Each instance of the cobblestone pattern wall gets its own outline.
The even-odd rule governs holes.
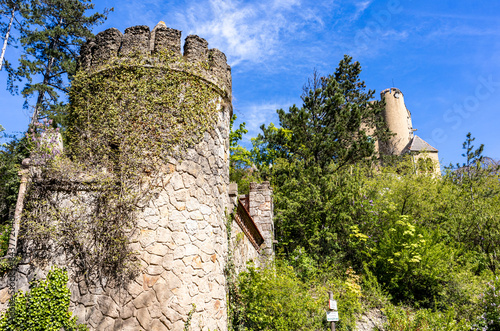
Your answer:
[[[113,288],[104,284],[88,288],[83,281],[78,281],[70,268],[71,310],[93,330],[183,330],[189,313],[193,309],[190,330],[227,330],[226,283],[224,272],[227,256],[226,209],[229,205],[228,191],[229,179],[229,121],[231,114],[231,81],[230,70],[223,53],[217,50],[208,50],[206,41],[196,36],[189,36],[184,47],[184,57],[189,61],[208,61],[209,66],[201,74],[208,84],[216,84],[222,93],[217,101],[219,108],[217,125],[205,133],[201,141],[182,156],[182,160],[173,160],[165,166],[163,186],[158,188],[157,197],[139,214],[136,232],[131,241],[132,248],[140,256],[141,274],[129,283],[119,288]],[[151,34],[148,27],[140,26],[126,29],[124,36],[117,29],[109,29],[100,33],[82,48],[81,65],[90,69],[116,55],[138,51],[153,55],[161,47],[173,50],[173,54],[180,54],[180,32],[159,24]],[[16,288],[27,289],[30,280],[44,276],[49,267],[39,268],[31,264],[28,256],[18,268]],[[55,254],[49,264],[65,265],[64,257]],[[0,288],[7,286],[5,279]]]
[[[246,268],[248,261],[253,261],[256,267],[260,265],[260,253],[252,244],[248,238],[239,226],[235,221],[233,221],[230,242],[230,246],[232,250],[233,258],[233,262],[235,267],[235,271],[238,273],[242,271]]]

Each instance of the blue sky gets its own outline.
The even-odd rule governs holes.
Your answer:
[[[196,34],[208,40],[210,48],[218,48],[225,53],[232,68],[234,111],[240,121],[244,121],[249,132],[244,141],[248,146],[250,138],[257,135],[261,124],[278,123],[276,109],[299,104],[303,86],[315,69],[322,75],[333,73],[343,55],[347,53],[362,64],[362,78],[370,89],[375,89],[378,98],[380,90],[393,86],[401,89],[418,135],[438,149],[442,163],[461,162],[462,144],[468,131],[475,137],[477,145],[485,143],[485,155],[500,159],[499,131],[500,117],[500,2],[488,0],[467,1],[463,0],[417,1],[389,0],[363,0],[355,1],[333,0],[277,0],[255,1],[205,0],[192,1],[154,0],[128,1],[100,0],[95,2],[97,11],[109,6],[116,8],[104,24],[95,28],[95,33],[113,26],[121,30],[134,25],[148,25],[152,28],[161,20],[168,26],[182,31],[183,38],[190,34]],[[11,96],[6,90],[6,75],[3,70],[0,74],[0,122],[10,134],[25,131],[29,118],[29,111],[22,109],[23,99],[19,96]],[[17,50],[8,48],[7,59],[16,59]]]

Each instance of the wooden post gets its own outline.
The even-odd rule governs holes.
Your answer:
[[[333,320],[331,323],[331,331],[335,331],[335,323]],[[333,300],[333,292],[331,291],[328,292],[329,296],[329,300]]]
[[[17,248],[18,236],[20,226],[20,222],[23,209],[24,201],[27,185],[29,178],[29,168],[30,160],[28,159],[24,159],[22,165],[22,169],[17,173],[20,177],[20,186],[15,211],[14,220],[9,240],[9,245],[7,255],[12,258],[15,257],[16,252]]]

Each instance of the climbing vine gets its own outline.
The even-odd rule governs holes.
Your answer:
[[[30,242],[30,247],[35,254],[44,259],[56,247],[62,249],[85,278],[89,280],[105,279],[122,281],[124,277],[133,277],[136,270],[135,255],[128,245],[139,237],[134,225],[137,214],[150,203],[150,199],[163,185],[164,175],[174,170],[175,160],[215,125],[224,93],[213,84],[203,78],[201,73],[207,70],[205,64],[194,65],[185,63],[179,58],[172,59],[171,54],[160,54],[153,59],[139,56],[115,59],[91,72],[80,71],[75,77],[70,93],[69,123],[65,139],[66,145],[65,158],[60,158],[33,180],[25,220],[24,235]]]
[[[50,330],[83,331],[88,329],[85,325],[77,324],[77,319],[68,311],[70,302],[70,292],[66,285],[68,281],[67,272],[59,268],[53,268],[48,274],[46,279],[31,284],[31,288],[29,292],[18,291],[10,300],[9,308],[0,318],[0,330],[4,331],[11,330],[30,330],[35,331]]]

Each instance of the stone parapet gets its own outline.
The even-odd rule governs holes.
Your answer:
[[[145,56],[150,61],[149,65],[154,65],[159,53],[164,52],[173,60],[171,67],[176,70],[176,62],[184,61],[189,64],[195,64],[196,68],[193,73],[216,85],[229,96],[231,95],[231,69],[224,54],[217,49],[209,49],[207,40],[193,34],[185,38],[183,55],[181,51],[181,32],[168,27],[161,21],[152,31],[144,25],[127,28],[124,34],[113,27],[97,34],[94,38],[87,41],[81,48],[79,64],[82,69],[91,71],[96,70],[103,65],[121,58],[139,55]]]

